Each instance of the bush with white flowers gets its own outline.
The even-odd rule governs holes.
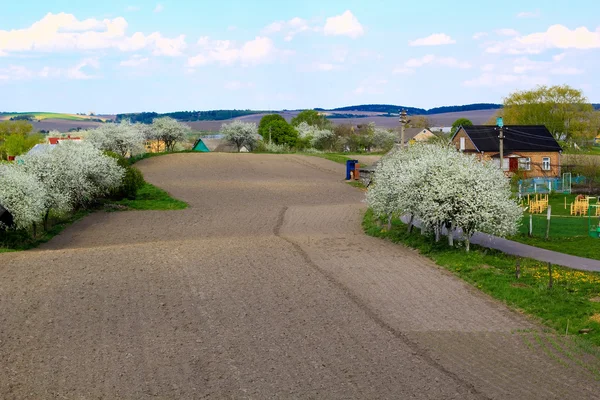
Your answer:
[[[511,196],[509,181],[501,170],[492,163],[479,161],[475,157],[465,155],[445,146],[418,144],[400,152],[393,153],[381,161],[374,175],[374,185],[369,188],[366,199],[376,215],[387,217],[389,222],[394,215],[407,215],[420,221],[423,229],[433,231],[438,241],[444,227],[450,232],[461,230],[468,252],[471,236],[477,231],[502,236],[516,233],[523,211]],[[448,242],[453,245],[451,233]]]
[[[45,188],[34,176],[28,173],[18,165],[0,165],[0,204],[12,215],[15,228],[20,229],[29,229],[36,223],[40,221],[45,210]]]
[[[87,141],[99,149],[105,151],[111,151],[124,157],[135,155],[143,152],[145,139],[144,132],[135,125],[125,122],[119,123],[106,123],[95,129],[87,132]]]

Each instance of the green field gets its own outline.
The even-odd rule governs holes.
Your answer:
[[[549,197],[549,204],[551,208],[551,215],[549,235],[548,241],[545,239],[547,227],[547,214],[533,214],[532,219],[533,237],[528,237],[530,218],[530,214],[526,212],[522,220],[518,235],[510,238],[511,240],[530,245],[567,254],[600,260],[600,239],[590,237],[588,233],[590,221],[587,216],[570,216],[570,203],[574,201],[576,195],[560,195],[556,194]],[[592,217],[591,223],[596,226],[599,222],[599,217]],[[596,204],[596,200],[591,200],[590,205]]]
[[[87,121],[91,119],[97,119],[97,116],[89,116],[72,114],[60,113],[36,112],[22,112],[18,113],[4,113],[0,114],[0,119],[7,120],[14,117],[21,116],[30,116],[37,120],[52,119],[57,119],[77,121]]]

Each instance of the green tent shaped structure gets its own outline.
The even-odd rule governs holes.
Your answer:
[[[202,139],[203,138],[199,138],[194,144],[193,148],[192,149],[193,151],[204,152],[210,152],[210,150],[206,145]]]

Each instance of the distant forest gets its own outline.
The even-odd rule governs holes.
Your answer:
[[[397,114],[401,109],[405,109],[409,115],[432,115],[453,112],[471,111],[497,109],[503,108],[501,104],[487,103],[476,103],[467,105],[438,107],[427,110],[426,109],[403,106],[395,105],[376,104],[370,105],[360,105],[337,108],[328,111],[351,111],[374,112],[389,114]]]
[[[261,113],[264,111],[246,110],[214,110],[210,111],[181,111],[168,113],[144,112],[138,113],[116,114],[116,122],[119,122],[123,120],[130,121],[134,123],[141,123],[148,124],[152,123],[153,119],[163,117],[170,117],[183,122],[187,122],[213,120],[225,120],[242,116]]]

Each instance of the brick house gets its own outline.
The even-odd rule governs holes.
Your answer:
[[[525,178],[542,177],[560,177],[561,155],[562,150],[560,146],[545,126],[541,125],[504,125],[504,162],[503,169],[507,175],[512,175],[517,172],[522,173]],[[481,159],[492,160],[500,167],[499,146],[499,128],[495,126],[488,126],[478,125],[472,126],[460,127],[452,138],[452,144],[460,151],[476,155]]]

